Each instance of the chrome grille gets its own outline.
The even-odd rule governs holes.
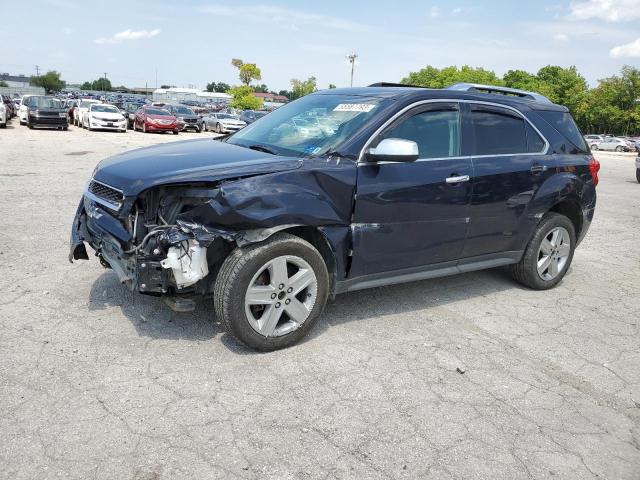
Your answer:
[[[88,192],[94,195],[97,201],[102,201],[107,203],[109,207],[119,209],[123,200],[123,194],[118,190],[114,188],[96,181],[95,180],[91,180],[88,187]]]

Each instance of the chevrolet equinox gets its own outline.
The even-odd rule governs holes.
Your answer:
[[[96,167],[79,204],[71,230],[70,260],[88,258],[85,242],[90,245],[104,267],[112,269],[126,286],[143,294],[160,296],[177,311],[193,310],[197,296],[212,296],[216,315],[230,334],[254,349],[271,350],[291,345],[306,335],[318,319],[329,297],[345,292],[507,265],[517,282],[541,291],[555,286],[568,271],[575,250],[590,226],[594,213],[599,167],[567,109],[536,93],[475,84],[457,84],[443,90],[380,83],[367,87],[320,91],[289,103],[230,136],[169,143],[135,150],[105,159]]]

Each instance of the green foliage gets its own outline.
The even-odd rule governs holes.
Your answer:
[[[1,80],[0,81],[0,87],[6,87],[10,86],[5,82],[7,81]]]
[[[417,72],[411,72],[407,77],[402,79],[402,83],[437,88],[444,88],[455,83],[462,82],[498,85],[541,93],[554,102],[568,107],[583,133],[639,134],[640,130],[640,69],[629,66],[622,67],[620,76],[614,76],[600,80],[597,87],[590,90],[585,79],[574,66],[566,68],[549,65],[542,68],[535,74],[522,70],[508,70],[501,79],[493,71],[464,66],[459,69],[454,66],[439,69],[430,65]]]
[[[329,84],[328,88],[331,89],[333,89],[337,88],[335,84]]]
[[[254,87],[254,91],[258,93],[269,93],[269,90],[266,84],[261,84]]]
[[[291,79],[292,89],[290,99],[293,100],[304,96],[308,94],[312,93],[317,90],[316,78],[312,76],[305,80]]]
[[[62,90],[65,86],[65,82],[60,79],[60,73],[55,71],[50,71],[42,75],[36,76],[31,76],[31,83],[32,85],[44,88],[47,93],[56,93]]]
[[[258,110],[262,108],[263,102],[262,100],[253,95],[253,89],[249,86],[245,85],[230,89],[228,92],[233,97],[230,103],[230,107],[245,110]]]
[[[455,83],[463,82],[472,83],[478,83],[492,85],[503,85],[503,81],[492,71],[463,65],[459,70],[455,65],[441,69],[431,66],[429,66],[417,72],[412,72],[406,77],[401,80],[401,83],[434,88],[443,88]]]
[[[109,91],[113,90],[110,80],[102,77],[90,82],[85,82],[80,86],[81,90]]]
[[[206,90],[209,92],[216,92],[223,93],[228,91],[231,87],[227,84],[223,82],[215,83],[217,82],[212,82],[208,84],[207,83]]]
[[[252,80],[261,80],[261,70],[254,64],[242,64],[239,68],[239,76],[240,80],[244,85],[248,86]]]
[[[278,93],[278,95],[288,97],[286,98],[291,99],[291,92],[287,90],[280,90]]]

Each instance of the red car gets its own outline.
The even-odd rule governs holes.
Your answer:
[[[172,132],[177,135],[179,132],[181,127],[178,122],[176,117],[166,110],[158,107],[150,106],[144,106],[136,112],[133,126],[134,130],[141,130],[144,132]]]

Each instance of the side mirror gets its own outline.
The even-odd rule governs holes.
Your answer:
[[[410,140],[394,138],[386,138],[381,141],[376,148],[370,148],[366,154],[367,160],[373,162],[387,161],[390,162],[412,162],[418,159],[419,155],[418,146],[416,142]]]

